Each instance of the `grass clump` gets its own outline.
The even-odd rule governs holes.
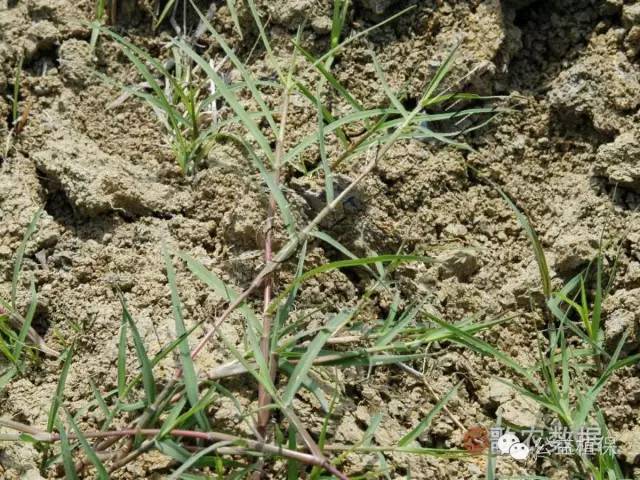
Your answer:
[[[478,353],[497,359],[514,375],[515,379],[499,379],[518,393],[532,400],[551,416],[546,425],[529,426],[551,428],[556,422],[574,432],[584,427],[599,427],[604,441],[614,446],[614,449],[604,449],[592,456],[577,453],[573,454],[577,470],[573,474],[582,479],[599,480],[624,478],[615,453],[615,444],[610,437],[604,415],[598,404],[598,397],[613,376],[626,368],[640,363],[640,354],[622,355],[628,332],[623,334],[612,353],[605,349],[602,310],[602,304],[612,284],[612,277],[605,283],[602,247],[588,267],[556,290],[552,287],[552,278],[539,237],[528,216],[518,208],[510,197],[494,183],[488,181],[499,193],[514,212],[531,245],[540,273],[541,289],[546,301],[542,304],[542,313],[549,323],[545,331],[539,333],[538,360],[533,366],[524,367],[517,361],[483,340],[469,336],[452,326],[444,326],[458,335],[459,340]],[[489,463],[487,478],[495,478],[496,461]],[[588,287],[588,280],[595,284],[592,290]]]

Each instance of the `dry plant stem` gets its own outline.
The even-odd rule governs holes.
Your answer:
[[[262,354],[267,362],[270,376],[273,383],[276,375],[276,364],[273,358],[270,346],[270,337],[272,320],[272,316],[269,310],[274,282],[273,275],[268,275],[264,281],[264,291],[263,300],[264,304],[263,313],[263,320],[261,342],[261,348]],[[259,434],[263,437],[265,437],[270,414],[270,410],[266,407],[271,403],[271,398],[262,383],[258,384],[258,403],[257,426]],[[266,225],[265,251],[264,252],[265,263],[267,264],[273,260],[272,241],[273,218],[276,206],[275,200],[272,195],[269,202],[268,215]],[[273,172],[277,179],[278,172]]]
[[[272,315],[269,311],[274,285],[273,273],[264,279],[263,320],[263,325],[261,341],[261,348],[263,356],[267,361],[272,383],[274,382],[277,374],[277,363],[271,351],[270,342],[271,338]],[[276,185],[279,181],[280,173],[279,169],[283,154],[289,102],[289,89],[287,85],[283,93],[280,128],[276,146],[274,169],[273,173]],[[268,406],[271,402],[271,398],[264,386],[261,382],[258,387],[258,419],[257,426],[259,434],[266,439],[267,427],[269,422],[270,412]],[[271,194],[269,202],[266,226],[265,249],[265,264],[269,264],[273,259],[273,243],[272,245],[275,212],[277,207],[275,198]]]

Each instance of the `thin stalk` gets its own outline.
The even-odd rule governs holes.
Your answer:
[[[269,311],[269,306],[272,299],[272,293],[274,286],[274,279],[272,273],[264,279],[263,312],[263,318],[261,342],[261,347],[262,355],[268,363],[269,372],[272,382],[276,379],[276,365],[270,347],[270,340],[272,321],[272,315]],[[265,436],[270,415],[270,411],[267,407],[271,402],[271,398],[261,382],[258,387],[258,420],[257,427],[260,435]],[[266,224],[266,231],[264,251],[264,258],[266,264],[270,263],[273,259],[272,231],[274,227],[274,214],[277,207],[275,199],[271,194],[269,202]],[[277,184],[279,180],[279,171],[276,166],[273,173]],[[286,111],[286,106],[284,106],[282,111]]]
[[[261,341],[262,354],[268,363],[271,380],[274,383],[277,373],[277,362],[271,350],[271,332],[273,316],[269,309],[271,303],[274,286],[273,273],[264,279],[263,314],[263,325]],[[287,82],[282,97],[279,131],[276,145],[275,160],[273,167],[273,174],[276,185],[279,183],[280,167],[284,153],[284,145],[289,105],[291,80],[295,64],[295,59],[288,75]],[[268,407],[272,399],[261,382],[258,387],[258,417],[257,428],[260,435],[265,439],[271,411]],[[276,198],[270,194],[266,225],[266,232],[264,252],[265,264],[270,263],[273,259],[273,247],[272,243],[275,213],[277,209]]]

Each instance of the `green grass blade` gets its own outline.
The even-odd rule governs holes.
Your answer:
[[[220,447],[217,443],[203,449],[197,453],[192,455],[177,469],[168,477],[168,480],[176,480],[181,479],[184,473],[185,473],[201,459],[208,454],[213,452]]]
[[[305,375],[302,379],[301,388],[305,388],[314,395],[320,404],[322,410],[327,411],[329,406],[325,395],[320,384],[319,384],[309,375]],[[278,366],[279,370],[285,373],[290,377],[291,377],[294,371],[294,367],[289,363],[285,362],[280,362]]]
[[[369,352],[367,348],[363,350],[343,351],[337,352],[322,352],[317,358],[314,364],[325,366],[339,366],[343,367],[362,366],[372,367],[386,365],[397,364],[403,362],[424,359],[425,353],[398,354],[380,355],[375,355]]]
[[[532,246],[541,278],[543,294],[547,300],[551,297],[551,279],[547,261],[543,249],[536,231],[531,224],[527,216],[520,210],[506,193],[495,183],[487,179],[485,179],[502,197],[515,214],[518,221],[525,232]]]
[[[253,347],[252,353],[254,354],[258,368],[258,370],[255,369],[255,365],[252,365],[240,351],[223,335],[219,333],[219,336],[225,346],[232,354],[239,363],[243,365],[247,373],[254,377],[259,383],[263,385],[268,394],[275,399],[277,398],[277,392],[273,383],[271,380],[269,369],[260,349],[258,343],[257,347]]]
[[[389,254],[371,257],[359,258],[335,261],[320,266],[306,272],[301,276],[289,284],[284,290],[272,303],[272,305],[280,303],[284,297],[294,288],[300,285],[310,278],[334,270],[352,267],[362,267],[380,262],[381,263],[386,263],[429,262],[433,260],[429,257],[416,255],[402,255]]]
[[[282,403],[286,406],[290,405],[296,393],[302,384],[304,378],[313,366],[313,362],[319,354],[326,341],[333,335],[352,318],[355,311],[352,309],[343,311],[334,316],[328,323],[325,329],[318,333],[314,339],[307,348],[304,354],[290,376],[290,380],[286,388],[282,398]]]
[[[420,423],[413,429],[401,438],[398,443],[398,446],[403,447],[410,445],[413,442],[428,428],[435,417],[445,406],[452,396],[456,393],[460,383],[459,383],[451,389],[445,396],[441,398]]]
[[[276,58],[273,52],[272,48],[265,31],[264,26],[260,18],[260,16],[255,4],[254,0],[246,0],[247,5],[248,5],[252,15],[255,23],[258,28],[260,38],[267,53],[268,58],[272,68],[276,70],[279,78],[284,82],[284,77],[282,73],[279,68],[279,63]]]
[[[406,8],[382,21],[356,34],[351,36],[325,53],[314,62],[313,67],[314,67],[318,64],[325,62],[328,58],[333,57],[342,49],[351,43],[377,29],[395,20],[415,8],[415,4]]]
[[[561,331],[561,341],[560,345],[561,353],[561,387],[558,391],[559,402],[565,411],[569,410],[570,379],[569,360],[569,351],[564,334]]]
[[[105,12],[105,0],[96,0],[96,13],[94,21],[90,24],[91,28],[90,47],[91,51],[94,51],[97,44],[97,41],[100,33],[100,29],[104,20]]]
[[[326,243],[347,257],[355,260],[360,258],[352,252],[342,244],[338,241],[326,233],[318,230],[313,231],[310,235]],[[367,264],[362,266],[374,277],[379,277]]]
[[[56,424],[60,435],[61,451],[62,452],[63,466],[65,471],[65,475],[66,480],[78,480],[77,472],[75,467],[75,463],[73,459],[72,450],[67,434],[62,422],[60,420],[56,420]]]
[[[414,320],[420,310],[420,307],[415,307],[410,309],[402,315],[396,324],[392,327],[382,336],[378,340],[375,345],[378,347],[382,347],[387,345],[393,341],[405,328],[408,324]]]
[[[99,480],[109,480],[109,476],[104,466],[95,451],[94,451],[85,437],[74,421],[71,415],[65,410],[68,422],[71,426],[76,435],[79,442],[86,456],[96,469],[96,475]],[[66,461],[65,463],[65,470],[66,468]]]
[[[97,404],[100,409],[107,420],[113,416],[107,405],[106,401],[93,381],[90,378],[89,382],[91,389]]]
[[[182,414],[176,419],[175,425],[181,425],[185,423],[192,417],[202,412],[215,400],[216,396],[215,385],[204,395],[200,399],[198,403]]]
[[[510,368],[515,372],[520,374],[531,381],[531,373],[512,358],[486,342],[474,337],[462,329],[447,322],[431,314],[425,314],[428,318],[450,332],[451,334],[448,338],[453,341],[467,346],[480,354],[495,358],[506,366]]]
[[[48,416],[47,428],[47,432],[51,433],[58,422],[58,412],[63,400],[65,387],[69,370],[71,365],[74,352],[74,345],[68,348],[61,354],[61,358],[63,361],[63,366],[58,381],[57,387],[53,398]]]
[[[435,91],[451,69],[456,56],[457,49],[460,47],[458,43],[450,52],[445,59],[440,65],[435,74],[432,78],[422,98],[419,103],[424,109],[431,105],[435,98],[440,98],[434,95]]]
[[[160,440],[161,439],[166,436],[178,424],[177,420],[186,404],[187,403],[187,399],[183,397],[173,406],[166,418],[157,436]]]
[[[18,284],[20,275],[22,268],[25,251],[29,240],[36,230],[38,222],[44,209],[40,208],[33,216],[25,232],[22,240],[16,254],[13,271],[11,286],[11,304],[14,310],[16,309],[16,303]]]
[[[2,392],[5,387],[13,378],[17,373],[17,369],[16,369],[15,365],[11,365],[1,376],[0,374],[0,392]]]
[[[337,130],[339,131],[344,126],[367,119],[372,119],[383,115],[387,109],[373,109],[349,114],[330,122],[324,129],[325,135]],[[283,163],[292,163],[299,155],[318,141],[318,137],[317,133],[313,133],[304,138],[294,147],[288,151],[284,158]],[[314,96],[311,96],[312,101],[317,102]],[[323,118],[327,119],[323,112]]]
[[[315,66],[318,71],[337,93],[350,105],[355,109],[359,111],[363,110],[362,106],[337,79],[326,67],[323,63],[316,63],[316,60],[313,55],[296,42],[294,42],[294,45],[311,64]]]
[[[579,293],[582,294],[583,288],[583,279],[582,274],[578,274],[565,284],[561,290],[553,293],[546,303],[549,310],[558,321],[560,325],[564,325],[592,348],[593,352],[607,359],[610,358],[610,354],[605,350],[599,342],[594,340],[590,334],[591,324],[584,324],[585,330],[577,327],[573,322],[568,321],[571,308],[563,310],[561,307],[562,303],[572,304],[578,306],[570,297],[575,292],[577,287],[579,287]]]
[[[576,414],[574,416],[574,421],[576,425],[584,425],[588,416],[592,409],[598,395],[612,375],[618,370],[627,366],[638,364],[640,361],[640,354],[630,355],[620,360],[618,360],[624,344],[627,338],[627,331],[620,340],[612,357],[604,372],[600,376],[597,381],[584,395],[580,397]]]
[[[300,477],[300,465],[298,461],[291,459],[287,459],[287,480],[298,480]],[[290,426],[288,430],[288,448],[292,450],[297,450],[296,431],[294,426]]]
[[[239,19],[237,9],[235,4],[235,0],[226,0],[227,7],[237,32],[240,39],[243,39],[243,35],[242,30]]]
[[[163,89],[158,82],[155,77],[147,67],[141,58],[152,65],[165,79],[171,82],[176,87],[175,80],[171,74],[167,71],[161,63],[152,57],[145,51],[137,47],[123,37],[106,28],[102,28],[101,31],[111,37],[124,47],[123,52],[133,64],[155,94],[160,110],[168,116],[174,121],[181,116],[168,100]],[[175,88],[176,92],[182,89]]]
[[[176,442],[169,438],[166,438],[162,440],[156,440],[154,441],[156,447],[161,453],[182,463],[186,462],[191,456],[190,452]]]
[[[414,131],[409,133],[404,134],[399,138],[408,139],[414,139],[424,141],[428,139],[435,139],[447,145],[460,149],[472,151],[474,149],[464,142],[452,140],[452,137],[456,137],[460,135],[461,132],[445,133],[445,134],[436,132],[421,125],[418,125]]]
[[[325,191],[326,201],[328,205],[333,201],[335,197],[333,183],[333,175],[328,158],[327,158],[325,141],[324,136],[325,135],[324,128],[324,122],[320,100],[319,91],[316,95],[317,101],[317,110],[318,132],[318,144],[322,167],[324,173]]]
[[[330,122],[325,126],[325,135],[335,131],[339,132],[342,127],[370,119],[374,119],[388,116],[392,118],[376,126],[376,131],[390,131],[399,127],[405,122],[405,118],[394,118],[402,114],[396,108],[378,108],[368,110],[352,112]],[[428,122],[433,123],[446,121],[465,116],[484,114],[491,114],[496,112],[495,108],[482,107],[458,111],[433,114],[421,114],[415,113],[414,123]],[[288,151],[284,158],[284,163],[291,163],[304,151],[318,141],[318,136],[315,132],[303,138],[296,146]],[[459,145],[447,138],[447,134],[439,134],[427,129],[428,137]],[[309,98],[316,105],[316,98],[309,93]],[[415,138],[415,132],[410,135],[405,135],[405,138]],[[377,143],[379,139],[375,136],[373,140]],[[327,121],[327,117],[323,112],[323,116]]]
[[[294,304],[298,291],[298,287],[294,287],[290,292],[285,302],[279,306],[277,312],[272,330],[271,352],[278,350],[278,342],[281,336],[282,331],[286,324]],[[294,280],[300,277],[304,271],[304,263],[306,258],[307,246],[307,240],[302,245],[298,258],[298,262],[295,274]]]
[[[145,401],[149,405],[153,403],[156,397],[156,385],[152,369],[152,365],[147,355],[146,348],[135,323],[132,318],[128,310],[126,302],[123,295],[120,292],[119,296],[123,311],[123,315],[124,319],[128,324],[131,330],[134,342],[134,346],[136,351],[142,372],[143,384],[146,396]]]
[[[228,302],[232,302],[237,299],[238,293],[231,287],[226,284],[216,275],[212,272],[206,269],[199,261],[185,253],[178,252],[178,256],[185,261],[189,269],[198,279],[204,283],[218,295]],[[257,338],[262,334],[262,324],[253,310],[248,304],[244,303],[238,307],[238,311],[244,316],[250,329],[254,332]]]
[[[330,48],[333,49],[337,47],[340,43],[340,39],[346,19],[350,0],[334,0],[333,4],[332,27],[330,35]],[[325,63],[327,69],[331,67],[334,57],[330,56]]]
[[[524,387],[499,377],[497,380],[513,389],[515,391],[529,398],[538,404],[557,414],[560,419],[565,422],[570,422],[570,419],[567,414],[558,401],[551,401],[551,399],[544,395],[539,395]]]
[[[338,392],[335,392],[328,410],[324,417],[321,430],[318,439],[318,445],[321,450],[324,448],[327,438],[329,423],[334,412],[335,408],[337,402]],[[324,471],[320,467],[314,466],[309,477],[309,480],[317,480],[320,478],[320,474]]]
[[[213,384],[212,386],[222,395],[228,399],[233,403],[236,410],[238,414],[250,431],[256,432],[256,427],[255,423],[252,423],[252,419],[250,415],[245,414],[244,408],[241,404],[236,393],[229,390],[219,384]]]
[[[400,303],[400,292],[396,291],[386,319],[382,328],[382,332],[387,332],[392,326],[396,318]]]
[[[173,7],[175,3],[176,0],[168,0],[153,26],[154,30],[158,28],[166,18],[168,14]]]
[[[371,55],[376,73],[383,90],[393,106],[400,112],[403,117],[407,117],[409,112],[405,109],[403,105],[392,90],[387,81],[384,72],[381,67],[374,52],[372,50],[369,55]]]
[[[0,337],[0,352],[4,355],[7,360],[15,366],[19,365],[18,364],[17,360],[13,353],[10,345],[3,339],[5,338]],[[6,327],[2,326],[0,329],[0,333],[6,333],[8,337],[14,339],[14,333]]]
[[[596,260],[596,288],[592,311],[591,322],[590,329],[591,327],[591,337],[594,342],[598,344],[600,343],[600,330],[603,294],[603,289],[602,278],[603,274],[602,261],[602,256],[599,254]]]
[[[188,338],[185,336],[178,346],[179,350],[182,367],[182,374],[185,386],[186,392],[190,405],[194,406],[198,404],[199,398],[198,380],[191,354]],[[176,273],[171,258],[165,246],[163,251],[168,282],[171,294],[172,309],[175,323],[176,335],[182,337],[186,332],[185,324],[183,319],[181,303],[177,288],[176,279]],[[195,414],[199,425],[206,431],[209,429],[209,424],[202,412]]]
[[[91,28],[90,45],[90,51],[94,51],[99,37],[100,31],[101,26],[102,26],[100,22],[96,20],[95,20],[90,24]]]
[[[296,230],[295,221],[289,203],[284,195],[280,186],[272,172],[268,172],[264,165],[257,156],[249,144],[239,137],[227,134],[219,134],[218,138],[226,138],[231,140],[240,145],[248,155],[254,165],[259,172],[262,179],[267,185],[276,202],[286,228],[291,235],[296,235]]]
[[[370,423],[362,438],[359,443],[360,446],[364,446],[366,447],[371,445],[374,436],[382,421],[383,417],[382,413],[376,413],[371,418]]]
[[[295,85],[298,91],[311,102],[311,104],[320,109],[320,112],[326,124],[330,124],[336,121],[336,120],[327,107],[323,105],[320,99],[317,95],[313,95],[307,86],[298,81],[295,81]],[[339,126],[336,130],[336,135],[344,148],[348,147],[350,142],[343,130]],[[288,160],[286,155],[283,164],[288,162],[291,160]]]
[[[120,328],[118,347],[117,370],[117,378],[118,396],[121,401],[125,401],[127,390],[126,368],[127,354],[127,334],[128,324],[124,316],[123,316]]]

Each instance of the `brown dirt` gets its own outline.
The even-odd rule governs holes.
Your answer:
[[[507,95],[514,110],[470,138],[478,153],[463,153],[428,143],[397,144],[361,188],[363,207],[330,226],[332,234],[359,255],[393,252],[404,242],[406,250],[439,256],[443,264],[405,267],[396,285],[405,298],[427,298],[433,311],[452,321],[474,314],[486,319],[505,314],[514,319],[483,336],[526,366],[536,361],[536,339],[545,322],[535,304],[539,287],[537,268],[526,237],[500,196],[463,167],[464,160],[481,169],[505,189],[530,216],[541,237],[557,285],[571,278],[596,255],[600,239],[623,240],[615,286],[605,305],[607,341],[614,344],[625,329],[630,332],[625,352],[638,352],[640,336],[640,3],[620,0],[472,1],[358,1],[351,14],[347,29],[356,32],[414,2],[416,11],[348,47],[333,70],[366,106],[385,102],[368,51],[373,50],[394,88],[406,84],[413,98],[450,48],[459,40],[461,53],[453,77],[477,66],[477,71],[460,86],[478,93]],[[76,338],[76,353],[65,391],[65,405],[77,412],[91,399],[90,378],[105,392],[115,387],[117,342],[122,309],[112,291],[114,284],[123,290],[151,355],[174,337],[171,307],[162,258],[162,245],[188,252],[237,288],[245,287],[258,270],[267,203],[257,176],[241,158],[216,149],[210,167],[184,181],[163,139],[162,131],[147,106],[133,100],[109,110],[119,92],[92,75],[94,68],[122,81],[131,81],[134,69],[114,44],[102,40],[96,54],[89,52],[89,32],[81,20],[90,18],[94,2],[59,0],[0,1],[0,132],[6,131],[13,71],[21,50],[26,56],[21,102],[31,105],[28,123],[0,168],[0,295],[9,293],[13,257],[33,212],[45,207],[39,230],[28,248],[19,304],[26,305],[29,277],[35,278],[39,298],[36,325],[51,347],[61,350]],[[422,384],[394,368],[378,368],[365,380],[366,370],[348,369],[330,380],[347,395],[329,425],[337,442],[358,442],[375,412],[384,416],[374,441],[389,445],[424,417],[435,401]],[[542,416],[538,408],[493,380],[493,376],[510,376],[497,361],[444,345],[427,362],[428,379],[439,396],[465,380],[448,407],[465,426],[492,425],[497,413],[523,427]],[[628,477],[640,478],[640,383],[637,366],[619,372],[601,396],[601,402]],[[304,25],[304,43],[317,52],[325,51],[330,27],[330,2],[280,0],[258,2],[268,14],[277,55],[284,65],[290,60],[290,41],[298,25]],[[58,361],[44,358],[0,394],[0,415],[43,427],[61,367]],[[393,478],[484,478],[484,461],[387,456]],[[360,279],[335,272],[309,284],[302,293],[306,308],[351,304],[364,285]],[[179,286],[189,324],[215,316],[226,304],[179,266]],[[0,444],[0,478],[38,478],[39,452],[26,444]],[[464,432],[443,414],[420,440],[423,446],[461,447]],[[570,464],[547,462],[523,465],[500,459],[499,474],[545,474],[554,479],[570,478]],[[152,35],[143,8],[123,26],[136,42],[157,54],[170,32]],[[165,461],[149,455],[121,471],[116,478],[163,478]],[[293,100],[290,143],[314,129],[316,112]],[[220,7],[215,23],[241,52],[248,52],[254,39],[235,37],[228,11]],[[244,429],[231,404],[221,401],[211,416],[224,429]],[[301,395],[294,404],[317,432],[323,416],[315,400]],[[202,371],[229,359],[221,349],[211,349],[197,360]],[[309,265],[321,264],[340,255],[319,245],[312,246]],[[233,384],[244,406],[256,399],[248,378]],[[348,464],[350,473],[364,472],[374,457],[351,455]],[[234,314],[222,328],[231,339],[241,338],[240,317]],[[82,421],[87,428],[99,426],[100,412],[92,411]],[[255,54],[252,69],[269,73],[264,59]],[[314,188],[314,182],[291,180],[297,189]],[[391,299],[380,299],[375,314],[382,315]],[[350,165],[342,173],[353,174],[359,167]],[[173,375],[169,364],[158,375]],[[614,259],[614,245],[605,254]]]

